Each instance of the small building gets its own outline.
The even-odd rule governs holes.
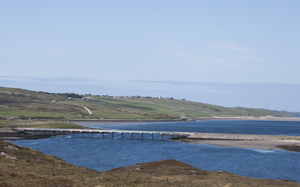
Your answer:
[[[86,100],[98,100],[94,97],[84,97],[81,99]]]

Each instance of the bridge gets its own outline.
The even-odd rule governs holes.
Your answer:
[[[120,139],[124,139],[124,135],[126,134],[130,135],[130,139],[134,139],[133,134],[138,134],[140,135],[140,139],[144,139],[144,134],[148,134],[150,135],[150,139],[153,140],[153,135],[160,135],[160,138],[162,141],[164,136],[170,136],[172,140],[173,139],[179,139],[187,137],[195,133],[190,132],[180,132],[158,131],[147,131],[125,130],[115,130],[93,129],[64,129],[42,128],[23,128],[16,127],[14,130],[25,133],[30,133],[35,135],[48,136],[52,137],[59,136],[62,138],[67,134],[74,138],[76,134],[79,134],[81,138],[85,138],[85,134],[90,134],[89,138],[94,138],[94,135],[98,135],[100,139],[101,139],[105,138],[104,134],[110,134],[110,139],[114,139],[114,134],[119,134],[120,138]]]

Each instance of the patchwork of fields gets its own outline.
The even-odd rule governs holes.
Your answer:
[[[218,116],[219,117],[230,117],[234,116],[241,117],[245,116],[248,117],[274,116],[281,117],[294,115],[291,113],[287,112],[262,109],[257,109],[237,107],[231,108],[190,101],[178,100],[162,98],[136,97],[120,98],[116,98],[93,96],[93,100],[85,100],[81,98],[84,97],[76,94],[59,94],[42,92],[38,92],[21,89],[0,87],[0,119],[176,119],[185,118],[208,117]],[[83,107],[87,107],[94,115],[89,115],[88,111]]]

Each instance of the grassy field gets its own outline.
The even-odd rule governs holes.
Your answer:
[[[82,100],[82,96],[75,94],[58,94],[32,91],[21,89],[0,87],[0,119],[84,119],[175,119],[186,118],[207,117],[211,117],[215,116],[220,117],[251,117],[272,116],[281,117],[295,115],[291,113],[280,111],[275,111],[263,109],[245,108],[240,107],[232,108],[225,107],[197,102],[160,98],[133,97],[129,98],[112,98],[91,96],[97,99],[94,100]],[[83,108],[83,105],[92,111],[93,115],[88,115],[88,111]]]
[[[280,140],[291,140],[300,141],[300,138],[285,138],[283,139]]]
[[[82,129],[85,127],[66,121],[47,121],[29,120],[0,120],[0,128],[9,127],[15,127],[34,128],[54,128],[71,129]]]
[[[259,179],[239,176],[228,172],[217,172],[201,170],[184,163],[174,160],[168,160],[157,162],[138,164],[124,168],[117,168],[109,171],[101,172],[86,168],[77,166],[70,164],[65,161],[54,156],[44,154],[41,152],[7,142],[0,141],[0,180],[0,186],[13,187],[58,186],[56,187],[70,186],[74,187],[89,186],[97,187],[104,186],[177,186],[206,186],[219,187],[239,186],[243,187],[250,186],[290,186],[288,187],[300,186],[300,184],[292,181],[285,180]]]

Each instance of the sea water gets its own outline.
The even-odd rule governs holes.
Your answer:
[[[75,165],[86,167],[101,171],[105,171],[119,167],[124,167],[140,163],[159,161],[167,159],[174,159],[186,163],[203,170],[209,170],[214,171],[221,170],[231,172],[239,175],[258,178],[286,179],[300,182],[300,153],[280,150],[272,150],[241,148],[234,148],[217,146],[202,144],[190,144],[182,142],[170,141],[166,137],[161,141],[160,136],[156,136],[151,141],[149,135],[144,134],[144,139],[140,141],[140,134],[135,134],[133,140],[129,139],[129,134],[125,135],[124,139],[119,139],[119,135],[115,134],[114,139],[109,139],[111,135],[106,135],[105,139],[99,139],[99,135],[95,135],[92,139],[88,133],[84,138],[80,138],[78,134],[74,139],[69,136],[37,140],[27,140],[13,141],[19,145],[29,147],[51,155],[57,156]],[[254,134],[283,135],[287,135],[300,136],[300,122],[264,121],[198,121],[192,122],[128,123],[81,123],[81,125],[96,128],[127,130],[176,131],[212,133]]]

